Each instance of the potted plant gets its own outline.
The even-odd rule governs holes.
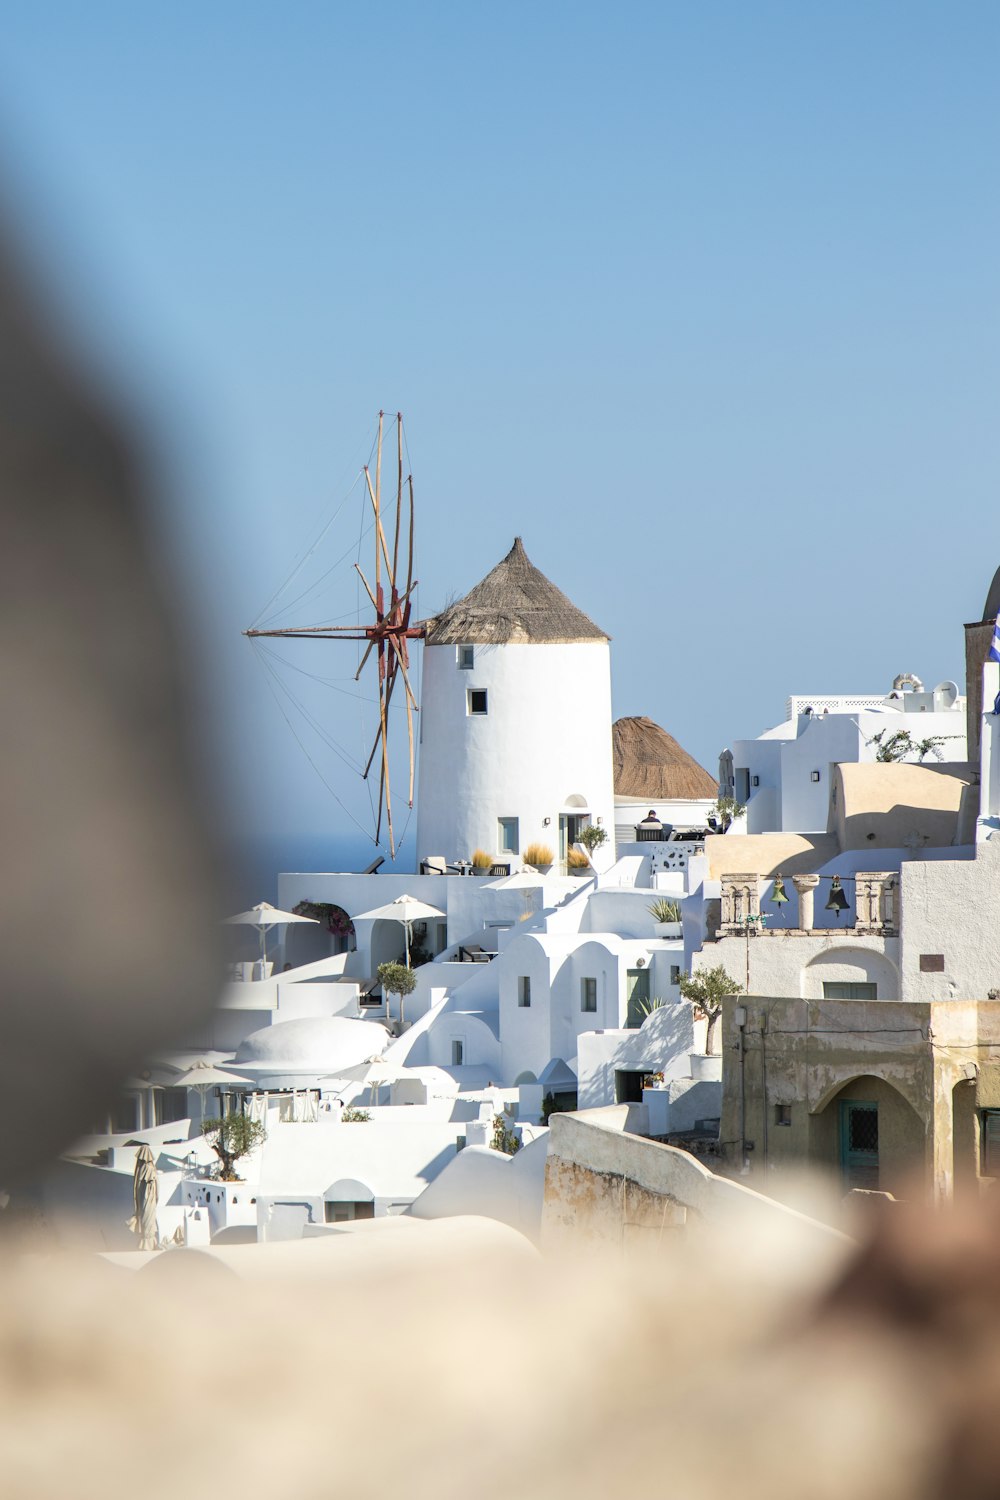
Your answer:
[[[472,860],[473,874],[480,877],[488,875],[493,863],[493,858],[485,851],[478,847],[473,853]]]
[[[667,898],[658,898],[647,909],[654,918],[654,930],[657,936],[663,938],[680,938],[682,932],[680,907],[677,901]]]
[[[411,968],[397,962],[386,962],[378,965],[377,974],[385,996],[386,1019],[390,1020],[389,994],[396,993],[399,998],[399,1023],[401,1030],[404,1026],[404,1005],[405,997],[413,992],[416,986],[416,977]]]
[[[591,857],[595,850],[601,847],[608,842],[608,833],[603,827],[596,824],[588,824],[580,832],[576,841],[586,849]]]
[[[705,1057],[715,1059],[712,1069],[695,1068],[695,1059],[692,1055],[692,1077],[706,1075],[721,1077],[721,1058],[716,1058],[714,1051],[715,1032],[725,996],[744,994],[744,987],[731,977],[722,965],[701,969],[689,974],[681,974],[679,982],[681,995],[694,1004],[696,1011],[701,1013],[707,1021]]]
[[[592,867],[586,854],[572,846],[567,852],[567,867],[569,875],[584,876],[591,873]]]
[[[540,842],[533,842],[525,849],[523,857],[524,862],[543,874],[547,873],[551,870],[554,860],[553,850],[548,846]]]

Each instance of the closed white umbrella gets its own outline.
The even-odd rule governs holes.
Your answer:
[[[226,925],[246,925],[255,927],[259,930],[260,948],[261,978],[266,976],[266,934],[272,927],[307,922],[318,925],[318,919],[283,911],[266,902],[262,902],[246,911],[224,920]]]
[[[143,1143],[136,1152],[133,1182],[134,1214],[128,1226],[139,1238],[139,1249],[143,1251],[156,1250],[158,1245],[157,1216],[158,1194],[156,1166],[152,1151],[148,1143]]]
[[[445,917],[447,913],[407,894],[405,894],[382,906],[356,915],[354,920],[375,920],[382,919],[400,921],[404,926],[406,965],[409,968],[410,929],[412,922],[435,917]]]

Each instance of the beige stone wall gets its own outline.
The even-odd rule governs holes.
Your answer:
[[[840,1103],[846,1099],[869,1100],[879,1105],[880,1188],[910,1198],[920,1190],[937,1199],[951,1197],[957,1180],[967,1186],[978,1181],[978,1111],[996,1097],[1000,1049],[1000,1002],[951,1000],[928,1003],[913,1002],[813,1001],[738,997],[725,1003],[723,1018],[723,1099],[721,1129],[724,1157],[733,1170],[742,1162],[742,1140],[752,1141],[749,1182],[766,1192],[779,1191],[781,1174],[807,1166],[838,1181],[840,1170]],[[778,1124],[778,1105],[790,1108],[790,1125]],[[738,1014],[747,1018],[741,1041]]]
[[[779,873],[789,877],[801,872],[811,872],[821,868],[839,853],[836,837],[831,834],[801,834],[778,832],[735,836],[725,835],[709,836],[705,842],[705,853],[708,859],[710,879],[720,879],[725,874],[750,871],[768,879]]]
[[[906,848],[906,840],[916,835],[929,847],[950,846],[955,840],[963,794],[973,774],[967,765],[888,763],[841,764],[834,767],[831,806],[831,825],[841,849]]]
[[[673,1234],[684,1227],[688,1212],[670,1196],[653,1192],[624,1175],[598,1172],[557,1156],[549,1156],[546,1167],[544,1209],[546,1244],[548,1249],[585,1244],[589,1247],[621,1248],[625,1250],[655,1248],[664,1234]]]
[[[931,1180],[930,1139],[935,1110],[933,1051],[927,1041],[929,1007],[890,1001],[837,1001],[752,998],[741,1002],[747,1021],[741,1038],[736,1019],[738,1002],[726,1001],[723,1018],[723,1100],[721,1130],[725,1158],[734,1169],[740,1165],[742,1138],[754,1142],[748,1157],[751,1184],[765,1191],[778,1191],[776,1177],[807,1166],[836,1179],[840,1170],[839,1101],[844,1098],[869,1099],[880,1104],[880,1155],[884,1130],[884,1187],[893,1192],[918,1168],[927,1186]],[[791,1124],[778,1124],[778,1106],[789,1108]]]

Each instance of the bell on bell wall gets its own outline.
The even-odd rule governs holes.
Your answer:
[[[848,910],[849,904],[846,896],[842,888],[839,876],[834,875],[831,880],[830,896],[825,906],[825,910],[833,910],[836,914],[838,921],[840,913]]]
[[[789,899],[786,893],[783,880],[780,874],[775,877],[771,899],[771,903],[779,906],[787,903]]]

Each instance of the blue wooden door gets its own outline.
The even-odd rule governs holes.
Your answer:
[[[876,1103],[849,1100],[840,1102],[840,1151],[841,1165],[845,1186],[852,1188],[878,1189],[879,1183],[879,1150],[878,1107]]]

